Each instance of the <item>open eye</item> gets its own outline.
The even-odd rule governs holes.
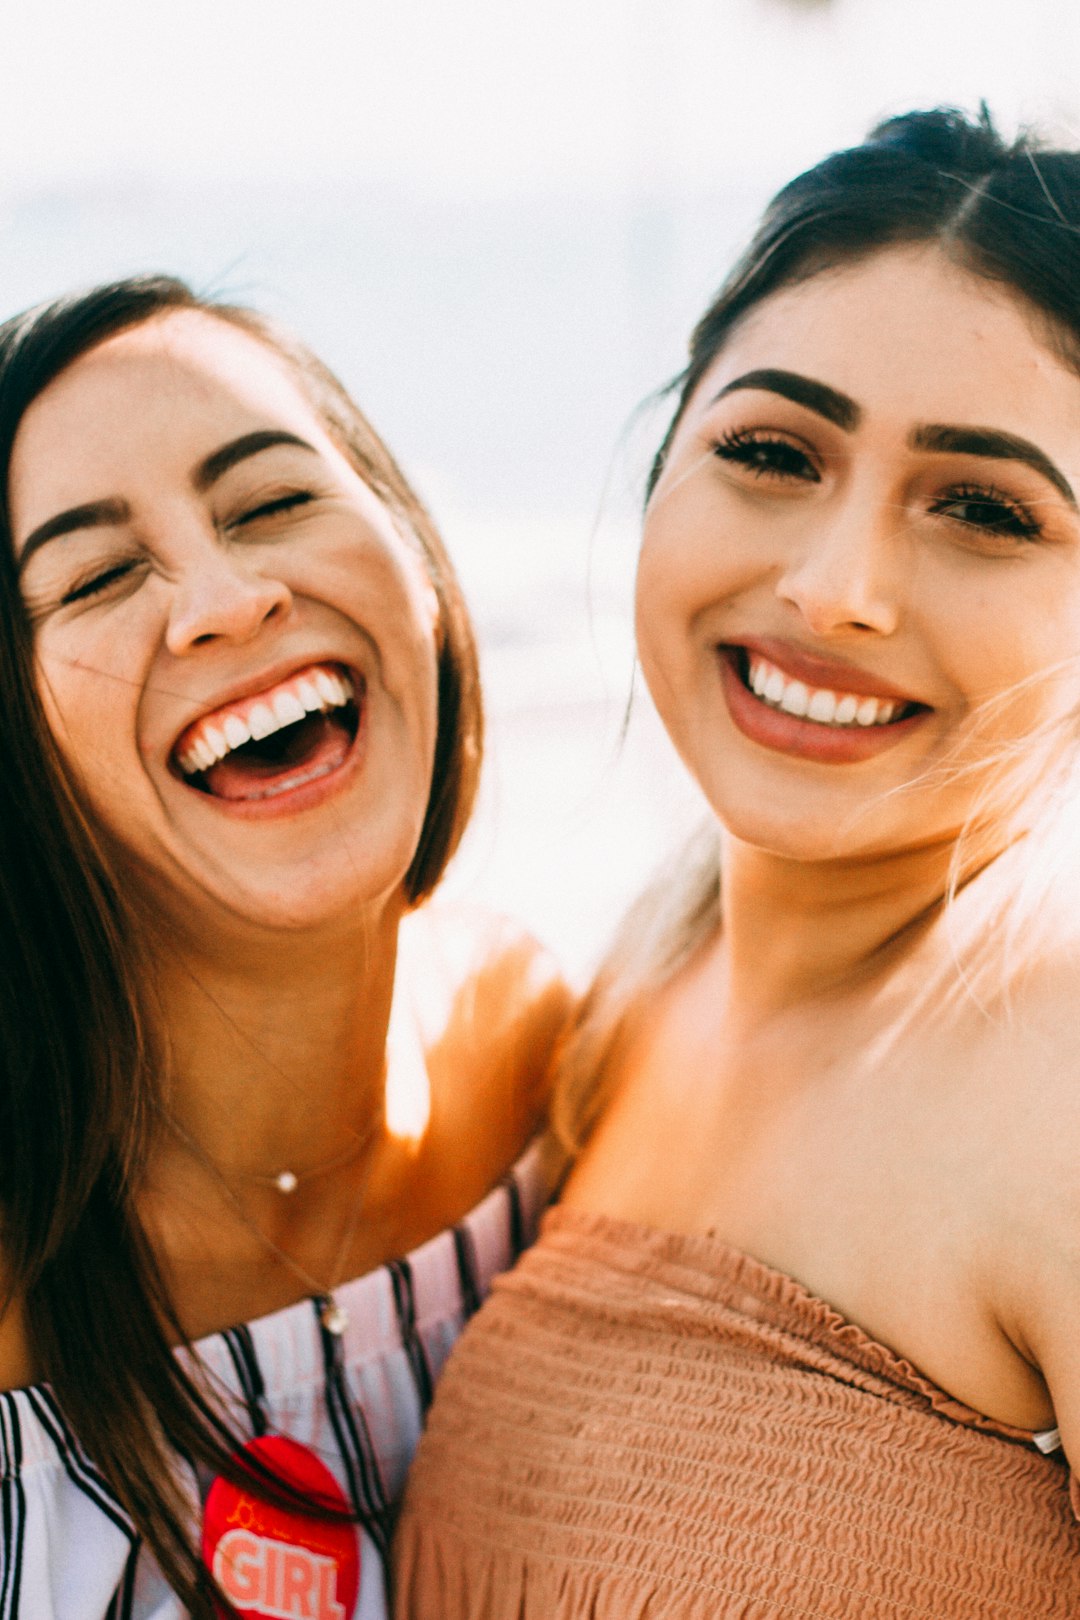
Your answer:
[[[714,454],[723,461],[743,467],[757,479],[771,479],[789,482],[819,483],[820,474],[808,452],[796,443],[773,432],[759,429],[750,429],[726,434],[713,443]]]
[[[134,560],[129,559],[93,573],[67,591],[60,599],[61,605],[65,606],[96,595],[104,591],[112,584],[130,574],[136,565]]]
[[[946,517],[953,522],[991,537],[1008,541],[1030,541],[1038,538],[1043,532],[1040,524],[1028,508],[1011,496],[991,486],[972,486],[952,488],[933,502],[930,509],[934,514]]]

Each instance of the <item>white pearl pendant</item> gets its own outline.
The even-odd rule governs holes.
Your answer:
[[[320,1319],[326,1331],[336,1337],[340,1337],[344,1332],[348,1324],[348,1314],[332,1296],[323,1307],[320,1313]]]
[[[298,1184],[298,1176],[290,1170],[284,1170],[275,1177],[274,1185],[282,1194],[291,1194],[296,1188]]]

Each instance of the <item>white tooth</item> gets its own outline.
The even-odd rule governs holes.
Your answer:
[[[309,679],[301,679],[297,684],[296,690],[299,699],[307,712],[314,712],[323,709],[323,700]]]
[[[765,685],[763,695],[770,703],[778,703],[782,697],[786,683],[785,678],[779,670],[773,668],[769,673]]]
[[[307,711],[298,697],[292,692],[286,690],[277,694],[273,701],[273,711],[282,726],[287,726],[304,719]]]
[[[335,673],[330,676],[330,680],[333,686],[338,704],[343,704],[347,702],[349,696],[344,683],[338,675]]]
[[[333,706],[343,701],[337,690],[337,682],[325,671],[320,670],[316,672],[313,678],[316,689],[325,702]]]
[[[221,730],[208,724],[203,730],[202,736],[214,754],[216,760],[222,759],[229,750],[229,745]]]
[[[346,673],[337,676],[343,688],[345,695],[345,701],[350,701],[354,699],[355,695],[355,685],[350,675]]]
[[[200,769],[205,770],[209,769],[217,762],[214,754],[206,741],[200,736],[193,745],[193,751],[196,756]]]
[[[809,690],[803,683],[795,681],[785,685],[780,701],[780,707],[785,711],[797,717],[802,717],[806,715],[809,701]]]
[[[842,697],[837,704],[834,720],[837,724],[849,724],[855,719],[859,703],[858,698],[849,694]]]
[[[815,690],[811,696],[806,713],[808,718],[814,721],[825,723],[831,723],[834,719],[836,714],[837,702],[835,695],[831,692],[826,690]]]
[[[280,729],[279,723],[270,707],[264,703],[258,703],[248,713],[247,722],[252,739],[260,740]]]
[[[898,705],[894,702],[879,701],[879,706],[876,724],[884,724],[890,721],[893,717]]]
[[[178,762],[182,771],[186,775],[190,775],[195,773],[198,769],[198,763],[193,753],[189,751],[179,757]]]
[[[759,696],[763,695],[767,679],[767,673],[764,665],[760,662],[751,662],[749,666],[749,684],[753,692]]]
[[[856,713],[856,719],[858,724],[865,727],[873,725],[877,718],[879,707],[879,700],[868,696],[859,703]]]
[[[228,714],[224,718],[222,724],[224,735],[230,749],[235,749],[242,746],[251,739],[251,732],[248,726],[238,715]]]

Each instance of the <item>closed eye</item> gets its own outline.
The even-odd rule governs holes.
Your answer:
[[[820,483],[820,474],[809,454],[795,442],[763,430],[753,429],[734,432],[725,435],[713,443],[714,454],[723,461],[746,469],[755,479],[811,483]]]
[[[66,606],[104,591],[111,584],[129,574],[136,565],[133,560],[127,560],[110,567],[80,582],[61,597],[61,605]]]
[[[310,491],[294,491],[263,502],[243,513],[229,524],[229,528],[237,528],[267,518],[279,515],[310,503],[316,498]]]

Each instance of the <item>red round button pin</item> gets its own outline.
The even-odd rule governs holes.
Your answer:
[[[205,1504],[201,1552],[206,1565],[238,1614],[254,1620],[353,1620],[360,1584],[360,1550],[357,1530],[351,1523],[320,1518],[264,1501],[251,1490],[218,1477],[211,1485]],[[284,1436],[263,1436],[248,1443],[243,1450],[314,1500],[348,1511],[348,1501],[331,1473],[310,1449]]]

